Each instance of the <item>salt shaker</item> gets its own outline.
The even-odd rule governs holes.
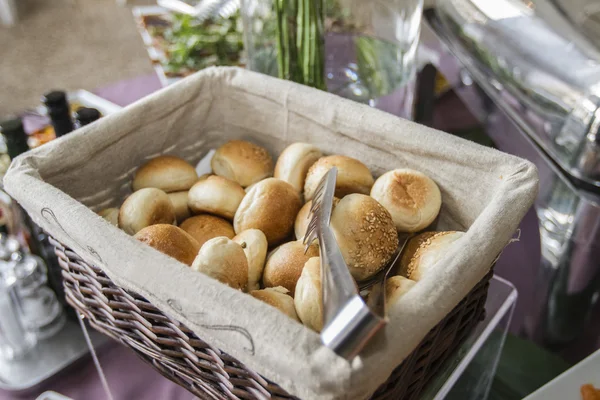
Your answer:
[[[12,360],[21,358],[31,350],[36,345],[36,335],[25,328],[21,318],[21,303],[17,287],[17,279],[7,262],[0,261],[1,266],[0,285],[0,357],[7,360]]]

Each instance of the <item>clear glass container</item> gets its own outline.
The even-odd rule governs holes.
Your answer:
[[[308,30],[308,35],[319,35],[323,41],[321,46],[315,38],[315,46],[309,50],[317,53],[322,48],[322,59],[316,59],[315,65],[322,68],[326,88],[329,92],[408,118],[412,117],[412,111],[416,70],[416,56],[420,31],[423,0],[242,0],[242,12],[249,69],[279,77],[279,34],[301,36]],[[297,15],[307,9],[323,13],[322,26],[317,24],[304,26],[306,20]],[[301,57],[306,46],[303,44],[296,49],[301,63],[313,62],[309,57]],[[281,18],[280,10],[275,7],[276,2],[288,6],[287,18]],[[280,76],[295,81],[293,73]],[[296,38],[297,43],[303,43],[300,38]],[[294,43],[286,37],[288,43]]]

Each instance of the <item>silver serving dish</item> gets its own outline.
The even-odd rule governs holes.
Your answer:
[[[580,8],[575,7],[572,1],[533,0],[438,0],[436,12],[446,36],[469,56],[462,61],[469,70],[481,75],[477,81],[486,81],[489,87],[485,89],[500,101],[508,105],[510,116],[517,121],[529,136],[569,175],[575,179],[600,190],[600,34],[593,10],[600,10],[596,3],[578,0]],[[579,10],[568,15],[564,10]]]

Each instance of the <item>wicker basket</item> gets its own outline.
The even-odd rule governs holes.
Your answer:
[[[75,253],[56,241],[52,240],[61,266],[67,302],[87,317],[92,327],[128,346],[166,377],[182,386],[201,399],[295,399],[281,388],[246,367],[234,358],[205,342],[180,323],[169,318],[141,296],[118,287],[97,267],[86,263]],[[396,368],[388,379],[373,395],[372,399],[417,399],[424,388],[440,369],[448,357],[462,342],[484,316],[487,293],[491,270],[452,311],[436,326],[431,330],[415,350]]]

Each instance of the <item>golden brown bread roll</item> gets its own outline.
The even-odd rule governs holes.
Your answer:
[[[248,291],[256,290],[260,288],[260,284],[266,259],[268,247],[268,243],[266,237],[263,232],[257,229],[248,229],[235,236],[232,240],[241,245],[248,260]]]
[[[292,296],[294,296],[296,284],[301,274],[305,264],[311,257],[315,257],[319,255],[318,247],[314,245],[310,246],[305,255],[305,246],[299,241],[292,241],[284,244],[273,250],[267,259],[263,273],[263,283],[265,287],[274,287],[281,286],[290,291]]]
[[[313,257],[306,262],[296,286],[296,290],[294,299],[294,303],[297,315],[304,325],[318,332],[322,331],[323,325],[322,285],[321,281],[320,262],[319,257]]]
[[[309,169],[322,155],[321,151],[316,146],[305,143],[293,143],[284,149],[280,155],[275,166],[274,177],[290,183],[299,193],[303,193],[305,179]]]
[[[202,247],[196,258],[192,264],[192,269],[203,273],[235,289],[242,290],[246,288],[248,279],[248,265],[245,253],[240,245],[225,237],[219,237],[208,240]]]
[[[372,174],[366,166],[358,160],[349,157],[338,155],[333,155],[321,158],[311,166],[307,174],[305,182],[304,191],[305,201],[312,200],[315,190],[323,177],[334,165],[338,170],[336,184],[335,197],[342,198],[346,195],[353,193],[369,194],[374,181]]]
[[[289,183],[273,178],[268,178],[257,183],[246,195],[241,202],[234,218],[234,227],[236,234],[248,229],[259,229],[264,233],[270,246],[277,245],[290,236],[293,230],[294,222],[297,214],[302,205],[299,194]]]
[[[273,175],[273,161],[267,150],[250,142],[238,140],[233,140],[226,143],[217,149],[211,161],[211,168],[215,174],[226,178],[236,182],[244,188],[263,179]]]
[[[207,214],[203,214],[195,216],[186,219],[179,227],[196,239],[201,247],[210,239],[223,236],[231,239],[235,234],[232,226],[230,222],[222,218]]]
[[[181,158],[165,155],[167,156],[160,156],[151,160],[142,166],[137,170],[133,180],[133,190],[136,191],[143,188],[157,188],[167,192],[187,191],[197,180],[198,176],[194,167]]]
[[[399,245],[399,241],[396,229],[390,214],[384,207],[371,197],[361,194],[350,194],[340,200],[332,213],[330,224],[344,258],[353,277],[358,281],[365,280],[380,271],[390,260]]]
[[[176,217],[177,222],[180,223],[191,216],[191,211],[188,206],[188,191],[178,192],[168,193],[169,198],[173,204],[174,210]]]
[[[262,290],[254,290],[250,292],[253,297],[266,303],[278,309],[289,317],[297,321],[299,321],[294,305],[294,299],[289,295],[289,291],[282,287],[277,287],[273,288],[266,288]]]
[[[119,209],[117,208],[108,208],[98,212],[99,217],[100,216],[110,223],[115,226],[118,226],[118,221]]]
[[[296,239],[302,241],[304,238],[308,225],[310,221],[310,209],[312,205],[312,200],[311,200],[305,204],[304,204],[298,213],[295,220],[294,229]],[[333,203],[333,207],[335,207],[340,200],[334,196]]]
[[[209,213],[217,215],[230,220],[233,218],[240,203],[246,194],[242,187],[235,182],[219,176],[209,176],[204,180],[200,181],[193,185],[188,194],[188,205],[194,214],[203,213]]]
[[[386,306],[388,307],[394,304],[415,285],[416,282],[402,276],[394,276],[387,279],[385,288],[386,294]]]
[[[464,232],[454,231],[445,231],[443,232],[426,232],[413,237],[407,244],[401,259],[400,270],[400,274],[414,281],[419,281],[430,269],[434,264],[443,259],[449,249],[454,243],[464,235]]]
[[[405,232],[417,232],[429,226],[438,215],[442,202],[440,190],[434,181],[421,172],[409,169],[398,169],[385,173],[376,180],[371,190],[371,196],[386,208],[390,213],[398,231]]]
[[[173,205],[165,192],[159,189],[153,188],[145,188],[132,193],[124,202],[119,210],[118,223],[119,227],[127,233],[131,235],[148,226],[158,224],[174,224],[176,219]]]
[[[197,241],[181,229],[173,225],[166,224],[150,225],[136,233],[134,237],[138,240],[173,258],[174,258],[186,265],[191,266],[200,249],[200,246]]]

